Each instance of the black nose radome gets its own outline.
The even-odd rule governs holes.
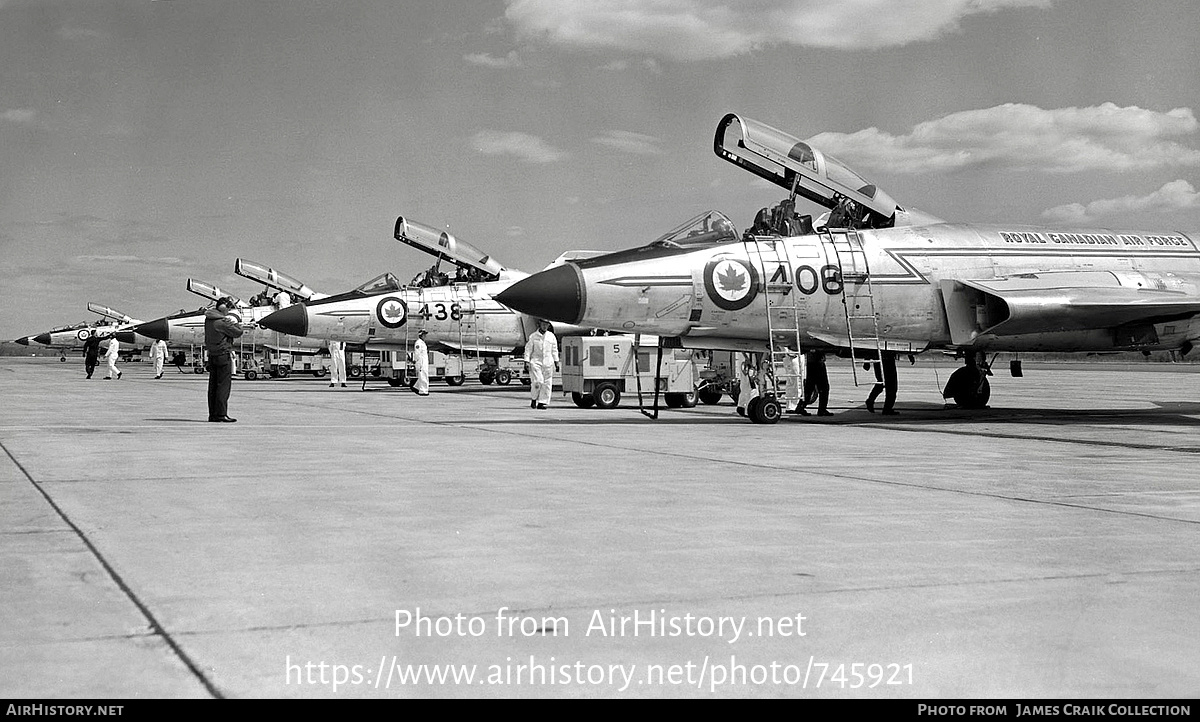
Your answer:
[[[133,327],[131,331],[156,340],[169,340],[169,322],[164,318],[143,323]]]
[[[32,339],[36,342],[43,345],[49,345],[51,342],[51,335],[48,333],[44,333],[36,336]]]
[[[25,346],[29,346],[30,338],[31,337],[28,336],[15,339],[15,343]]]
[[[576,324],[580,322],[585,305],[584,290],[579,271],[574,265],[566,264],[533,275],[519,281],[495,296],[496,301],[521,313],[558,322]]]
[[[296,303],[266,316],[259,321],[259,325],[265,328],[285,334],[297,336],[306,336],[308,331],[308,312],[304,303]]]

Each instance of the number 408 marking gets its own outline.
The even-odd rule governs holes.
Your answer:
[[[821,267],[819,271],[811,266],[801,265],[796,267],[794,275],[796,288],[803,294],[808,295],[815,294],[819,289],[830,295],[840,295],[843,290],[843,280],[839,266],[828,264]]]

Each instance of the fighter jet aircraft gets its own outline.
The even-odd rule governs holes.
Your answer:
[[[962,355],[967,364],[955,372],[944,392],[961,407],[982,408],[991,396],[982,354],[997,351],[1095,352],[1177,350],[1187,354],[1200,337],[1200,253],[1192,236],[1176,231],[1153,232],[948,223],[900,206],[881,190],[815,147],[765,124],[730,113],[719,122],[713,146],[718,156],[790,190],[788,198],[773,209],[763,209],[750,230],[740,237],[727,217],[713,210],[644,246],[566,264],[523,279],[496,297],[508,307],[555,321],[665,337],[667,344],[689,348],[739,350],[769,355],[772,369],[782,362],[787,349],[826,349],[853,358],[880,358],[894,364],[895,355],[942,348]],[[749,415],[759,423],[778,421],[780,403],[767,395]],[[793,204],[798,195],[831,209],[825,219],[796,215]]]
[[[28,336],[15,340],[23,345],[29,345],[30,341],[59,350],[63,354],[59,359],[65,361],[66,350],[82,349],[86,340],[93,330],[103,340],[116,336],[126,350],[148,347],[154,340],[132,330],[140,321],[119,311],[114,310],[109,307],[89,302],[87,306],[88,310],[103,317],[99,323],[82,323],[61,326],[41,334]]]
[[[238,339],[238,347],[252,350],[265,348],[277,351],[312,354],[319,352],[323,344],[317,340],[285,335],[259,326],[258,321],[278,310],[278,306],[268,303],[256,306],[205,282],[188,279],[187,290],[211,301],[227,296],[235,300],[237,311],[243,320],[244,335]],[[187,311],[142,323],[134,327],[137,332],[153,339],[166,340],[169,344],[200,346],[204,344],[204,307],[194,311]],[[242,268],[242,262],[239,258],[234,269]],[[278,375],[288,375],[286,370]]]
[[[420,330],[426,330],[428,348],[455,354],[469,353],[484,356],[509,355],[522,348],[529,334],[534,332],[536,319],[510,310],[493,300],[493,296],[527,274],[507,268],[479,250],[441,230],[399,216],[395,226],[395,238],[437,257],[435,265],[404,286],[390,273],[382,274],[350,292],[294,304],[260,320],[263,327],[292,335],[342,341],[382,350],[410,350]],[[555,326],[556,335],[582,333],[580,328]],[[441,272],[440,261],[449,260],[456,275]]]

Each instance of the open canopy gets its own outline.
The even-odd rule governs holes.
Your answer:
[[[864,210],[863,226],[871,227],[891,227],[895,222],[897,203],[884,192],[839,161],[797,138],[760,122],[729,113],[719,123],[714,140],[714,150],[718,156],[813,202],[833,210],[842,199],[849,199]]]
[[[260,282],[269,287],[289,293],[294,298],[301,300],[309,300],[315,292],[303,283],[270,267],[240,258],[235,260],[235,273],[246,278]]]
[[[426,252],[440,260],[446,259],[462,268],[472,269],[482,275],[478,280],[495,280],[504,269],[502,265],[478,249],[458,239],[450,233],[398,216],[395,227],[395,239]]]

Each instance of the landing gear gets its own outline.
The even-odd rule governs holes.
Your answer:
[[[943,392],[943,398],[952,398],[958,407],[968,409],[979,409],[986,408],[990,395],[990,384],[987,378],[988,373],[986,364],[981,364],[973,352],[968,352],[965,365],[954,372],[950,377]]]
[[[776,424],[782,416],[782,406],[774,396],[758,396],[751,400],[747,409],[747,414],[754,423],[765,424]]]

